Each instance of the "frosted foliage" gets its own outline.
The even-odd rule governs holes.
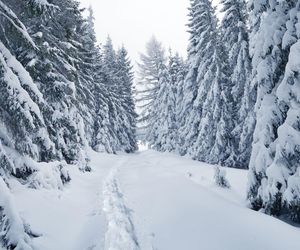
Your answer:
[[[252,86],[257,86],[257,100],[255,105],[255,109],[257,122],[254,134],[253,142],[253,146],[250,163],[249,180],[249,197],[254,207],[259,206],[262,198],[259,192],[262,180],[266,175],[266,170],[272,163],[275,146],[275,142],[277,135],[277,129],[282,121],[282,117],[274,91],[274,89],[283,75],[278,71],[282,67],[284,55],[282,50],[280,50],[280,44],[284,34],[285,24],[286,20],[283,7],[278,4],[272,8],[266,8],[269,6],[265,3],[260,1],[252,1],[253,9],[250,15],[253,27],[250,37],[250,53],[252,57],[252,64],[253,68],[252,79]]]
[[[251,61],[249,53],[249,32],[247,26],[248,16],[246,10],[246,2],[243,0],[224,0],[221,2],[223,6],[222,11],[224,15],[221,25],[222,42],[228,54],[228,61],[230,73],[230,78],[232,82],[232,88],[231,93],[233,100],[233,108],[231,116],[233,121],[232,140],[232,146],[229,158],[225,161],[227,165],[245,168],[248,167],[251,152],[251,148],[253,133],[255,122],[254,105],[256,98],[256,92],[250,82],[251,70]]]
[[[296,181],[299,177],[300,147],[300,103],[299,94],[300,80],[297,73],[300,71],[300,63],[299,59],[300,53],[300,42],[296,41],[290,48],[289,60],[286,66],[284,78],[277,90],[277,95],[280,101],[284,103],[287,107],[287,111],[285,115],[285,120],[282,125],[278,128],[278,135],[275,158],[267,173],[268,179],[269,179],[268,192],[273,196],[279,193],[286,200],[292,219],[298,221],[300,220],[300,211],[295,208],[299,205],[299,186]],[[298,18],[293,14],[295,10],[291,10],[290,19],[288,22],[288,28],[287,33],[291,32],[292,27],[289,26],[291,22]],[[294,27],[294,37],[297,37],[296,29]]]
[[[21,33],[21,34],[26,41],[32,46],[36,48],[36,46],[31,37],[28,33],[26,28],[16,15],[7,5],[2,2],[4,1],[0,1],[0,16],[3,16],[7,21],[11,23],[18,32]]]
[[[26,228],[21,219],[17,210],[12,196],[6,184],[0,175],[0,194],[1,192],[0,201],[0,246],[1,246],[7,249],[26,250],[34,250],[31,240],[30,235],[29,236],[30,231]]]
[[[149,141],[150,146],[160,151],[174,151],[176,139],[175,138],[176,134],[175,105],[175,99],[174,86],[173,86],[170,74],[165,66],[161,65],[161,70],[159,83],[159,89],[156,97],[153,103],[153,113],[154,117],[153,122],[147,133],[147,141]]]
[[[3,80],[10,84],[10,90],[11,94],[14,92],[20,93],[17,96],[18,102],[22,104],[27,103],[24,107],[24,112],[28,120],[33,124],[33,119],[30,113],[34,113],[43,123],[43,119],[39,108],[36,103],[34,103],[29,95],[26,90],[22,87],[22,85],[30,88],[41,101],[43,102],[42,95],[39,91],[31,78],[28,73],[23,67],[9,51],[4,45],[4,44],[0,42],[0,55],[1,65],[3,68],[4,73]]]
[[[299,57],[300,53],[299,32],[299,3],[294,2],[290,4],[283,2],[270,1],[266,7],[265,12],[260,18],[260,26],[252,35],[254,76],[253,80],[258,83],[258,97],[256,105],[257,123],[254,135],[254,141],[249,174],[249,197],[253,207],[257,209],[263,208],[266,213],[278,216],[287,214],[294,221],[300,221],[299,198],[299,186],[297,182],[299,176],[300,144],[300,123],[299,84],[298,73],[300,69]],[[253,42],[257,42],[256,46]]]
[[[146,50],[145,54],[140,54],[140,59],[138,72],[137,93],[137,105],[140,111],[139,113],[140,127],[142,127],[142,134],[146,135],[148,127],[151,129],[152,123],[155,118],[153,112],[155,112],[153,105],[155,99],[159,90],[160,72],[160,67],[166,63],[165,51],[161,43],[153,36],[146,45]]]
[[[226,177],[226,170],[224,169],[220,169],[220,167],[215,167],[214,179],[216,184],[217,185],[223,188],[230,188],[230,185]]]
[[[222,112],[219,108],[221,99],[227,95],[222,96],[221,91],[227,92],[224,87],[227,82],[227,73],[223,74],[223,66],[221,62],[227,59],[219,60],[219,38],[217,32],[217,20],[210,2],[204,0],[202,1],[191,1],[189,27],[191,35],[190,40],[188,64],[188,71],[182,86],[182,91],[184,94],[180,107],[179,120],[181,124],[179,131],[180,143],[178,150],[181,154],[188,154],[198,160],[202,160],[215,163],[221,161],[226,158],[225,154],[217,155],[218,149],[223,142],[217,143],[216,138],[219,132],[216,124],[220,121]]]

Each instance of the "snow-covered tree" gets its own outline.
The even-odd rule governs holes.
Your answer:
[[[300,84],[300,80],[298,75],[300,71],[300,31],[299,26],[300,0],[292,3],[280,3],[280,6],[287,18],[286,25],[286,29],[282,41],[282,50],[289,50],[289,55],[285,70],[284,77],[280,82],[276,90],[276,95],[279,108],[282,114],[283,120],[277,130],[276,140],[273,151],[274,159],[266,171],[266,177],[267,179],[266,186],[261,186],[264,193],[263,202],[264,209],[269,213],[277,215],[288,213],[289,217],[296,222],[300,222],[300,156],[300,104],[299,100],[300,94],[299,90]]]
[[[279,192],[268,192],[268,182],[273,182],[267,175],[267,170],[273,163],[276,152],[276,144],[278,144],[278,129],[285,119],[283,110],[287,109],[280,104],[276,94],[276,90],[284,77],[284,71],[288,57],[288,52],[283,43],[284,34],[286,33],[286,24],[288,17],[289,6],[294,4],[283,1],[267,1],[253,0],[249,2],[251,11],[250,17],[252,28],[252,32],[250,36],[250,51],[252,58],[253,73],[252,74],[252,86],[257,86],[257,99],[255,107],[256,117],[257,120],[254,134],[253,147],[250,161],[248,197],[253,208],[258,209],[262,208],[268,213],[274,215],[280,215],[282,206],[282,197]],[[277,190],[281,190],[283,182],[274,182]]]
[[[84,18],[78,2],[71,0],[57,1],[21,1],[1,1],[0,43],[1,59],[1,97],[1,141],[3,145],[1,151],[4,161],[7,157],[6,147],[16,150],[19,154],[28,156],[37,161],[64,160],[68,163],[78,163],[82,169],[88,163],[84,151],[85,147],[89,145],[95,147],[100,144],[94,141],[106,141],[105,146],[107,152],[125,151],[132,152],[136,149],[134,105],[132,99],[132,84],[133,78],[130,63],[123,49],[119,59],[112,47],[108,44],[104,49],[103,56],[96,42],[92,10],[87,18]],[[23,166],[26,173],[27,166]]]
[[[105,84],[105,76],[103,72],[103,66],[102,55],[98,49],[94,62],[94,71],[93,75],[95,86],[94,85],[95,108],[95,113],[96,113],[94,125],[94,129],[93,140],[92,145],[93,149],[99,152],[105,152],[112,153],[114,152],[113,143],[115,136],[112,127],[110,126],[109,107],[111,100]]]
[[[43,115],[52,141],[54,142],[56,150],[55,155],[52,159],[63,159],[70,163],[80,162],[84,157],[81,149],[86,142],[84,130],[84,122],[83,117],[88,117],[83,113],[85,103],[82,99],[84,86],[82,78],[77,72],[82,69],[82,60],[81,53],[82,43],[79,31],[83,22],[78,3],[70,0],[63,1],[52,1],[58,8],[54,14],[51,12],[44,12],[41,16],[38,11],[28,12],[25,8],[22,14],[24,19],[24,23],[29,27],[35,42],[39,49],[34,53],[30,53],[26,50],[21,51],[19,57],[22,62],[30,73],[43,94],[47,104],[43,109]],[[77,100],[81,100],[80,104],[78,104]]]
[[[46,103],[44,98],[37,85],[24,67],[12,52],[15,52],[16,45],[21,46],[29,51],[33,53],[37,50],[37,46],[29,34],[25,26],[7,4],[1,1],[0,6],[1,15],[0,16],[0,27],[2,32],[0,32],[0,94],[0,121],[1,125],[0,140],[3,145],[15,150],[22,155],[27,155],[36,160],[46,160],[53,155],[53,150],[54,146],[49,137],[46,127],[45,119],[42,114],[42,108]],[[11,174],[28,170],[30,173],[29,167],[24,164],[18,164],[8,157],[3,146],[1,148],[1,158],[6,162],[10,161],[14,165]]]
[[[135,108],[133,100],[133,78],[132,67],[127,55],[125,48],[121,48],[118,53],[114,50],[112,42],[109,37],[103,49],[102,67],[99,82],[103,83],[97,86],[101,88],[107,93],[101,96],[106,100],[106,104],[99,100],[98,100],[104,109],[101,115],[104,118],[103,123],[108,119],[109,128],[104,128],[100,121],[98,128],[103,135],[105,129],[109,133],[108,137],[110,142],[109,145],[104,146],[113,152],[122,151],[128,152],[133,152],[137,149],[136,138],[136,117]],[[96,136],[99,138],[100,134]]]
[[[159,77],[159,88],[156,97],[153,102],[153,110],[150,114],[154,117],[151,120],[151,125],[147,131],[146,138],[150,146],[155,149],[159,151],[168,151],[170,152],[175,150],[176,136],[176,123],[175,110],[176,104],[174,86],[172,82],[171,76],[167,66],[162,64],[161,66]]]
[[[179,98],[182,100],[179,104],[177,114],[177,119],[180,125],[179,130],[179,136],[178,140],[177,151],[182,155],[187,154],[189,149],[196,139],[197,135],[197,131],[199,124],[199,120],[200,118],[198,112],[195,113],[194,102],[196,98],[198,89],[199,88],[198,73],[200,62],[200,58],[202,57],[200,49],[200,37],[199,37],[203,30],[199,11],[200,1],[198,0],[190,0],[189,17],[189,22],[188,26],[190,35],[188,51],[187,70],[186,76],[184,80],[181,85],[181,90],[178,92],[183,94]]]
[[[107,41],[103,48],[103,70],[104,78],[103,80],[105,85],[108,92],[109,99],[108,106],[109,119],[109,123],[111,127],[111,135],[113,139],[112,144],[113,152],[121,151],[122,147],[121,138],[123,130],[122,126],[121,109],[119,98],[119,90],[117,72],[117,57],[116,52],[113,47],[112,40],[108,37]]]
[[[221,25],[221,35],[222,43],[228,55],[228,62],[230,73],[230,78],[232,82],[232,89],[231,93],[233,101],[231,119],[234,121],[231,142],[232,145],[230,155],[226,162],[227,165],[237,167],[247,168],[249,163],[250,157],[252,140],[255,123],[254,106],[256,99],[256,89],[252,86],[250,81],[251,71],[251,61],[249,53],[249,43],[247,23],[247,10],[245,0],[222,0],[221,3],[223,6],[222,11],[224,15]]]
[[[217,27],[217,19],[215,15],[215,11],[210,1],[204,0],[191,1],[190,16],[190,30],[191,36],[190,41],[188,65],[189,69],[183,85],[183,89],[184,97],[182,106],[180,109],[181,114],[180,121],[184,121],[180,131],[181,142],[180,149],[181,154],[189,153],[194,159],[206,161],[212,163],[219,163],[224,164],[230,153],[230,134],[232,126],[231,121],[231,108],[232,102],[231,93],[231,82],[229,79],[229,73],[227,61],[227,55],[222,47]]]
[[[167,60],[165,55],[165,51],[161,43],[157,41],[156,37],[152,37],[146,46],[146,53],[140,55],[139,72],[138,70],[139,75],[137,87],[137,95],[138,106],[140,109],[140,118],[139,118],[141,129],[143,133],[147,133],[147,129],[151,127],[152,120],[154,117],[152,113],[153,111],[153,103],[157,95],[159,87],[160,73],[160,69],[161,65],[165,65]]]
[[[226,170],[224,169],[220,169],[220,167],[215,167],[214,179],[217,186],[224,188],[230,188],[230,186],[229,182],[226,177]]]
[[[128,57],[128,53],[123,45],[119,50],[117,54],[117,65],[118,87],[118,91],[121,111],[120,113],[122,116],[122,123],[124,138],[122,142],[122,146],[124,151],[129,153],[137,150],[136,129],[136,123],[137,115],[135,109],[135,105],[133,97],[134,90],[133,87],[133,81],[134,77],[133,72],[133,67]]]

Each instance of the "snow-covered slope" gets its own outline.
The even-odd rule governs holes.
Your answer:
[[[163,154],[152,151],[145,151],[130,155],[109,155],[90,152],[92,173],[82,173],[69,166],[69,170],[72,181],[62,190],[35,190],[26,188],[14,182],[11,187],[20,216],[29,224],[32,230],[43,236],[32,239],[37,250],[95,250],[99,249],[120,250],[132,250],[136,249],[149,250],[157,249],[162,250],[267,250],[300,250],[300,229],[289,225],[277,219],[248,209],[245,202],[245,192],[247,180],[247,171],[232,169],[227,169],[227,176],[232,189],[223,189],[216,186],[213,180],[214,170],[212,166],[170,154]]]

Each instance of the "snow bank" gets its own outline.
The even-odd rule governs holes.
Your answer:
[[[31,237],[37,237],[39,236],[31,232],[29,226],[25,225],[19,215],[15,205],[14,201],[10,192],[4,180],[0,176],[0,237],[0,245],[8,249],[23,250],[33,250],[34,248],[31,241]]]

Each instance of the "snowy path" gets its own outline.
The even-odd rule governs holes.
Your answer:
[[[22,189],[17,184],[13,191],[16,195],[18,206],[21,214],[31,226],[37,231],[43,234],[43,237],[37,238],[35,241],[38,250],[100,250],[104,249],[104,237],[106,230],[106,217],[103,211],[103,182],[107,177],[111,170],[111,166],[118,163],[120,159],[116,159],[112,156],[104,155],[100,158],[92,157],[91,164],[93,168],[93,172],[89,173],[83,173],[75,169],[69,169],[72,180],[63,191],[57,190],[40,190]],[[92,156],[96,155],[94,152]]]
[[[123,198],[123,195],[120,189],[116,175],[117,169],[113,169],[106,180],[104,184],[103,193],[104,198],[103,207],[104,212],[105,210],[108,225],[105,237],[105,249],[110,250],[118,250],[127,249],[138,250],[140,249],[131,215],[131,211],[126,205]],[[122,168],[122,163],[120,165]]]
[[[32,229],[44,235],[34,240],[38,250],[215,250],[300,250],[300,229],[291,226],[271,217],[247,209],[245,203],[246,171],[228,169],[228,178],[232,188],[227,190],[216,187],[213,182],[213,167],[208,165],[170,154],[161,154],[150,150],[132,155],[111,155],[91,153],[93,173],[82,173],[74,169],[70,169],[72,181],[63,191],[53,190],[37,190],[25,189],[19,185],[15,184],[13,190],[21,216],[31,225]]]

